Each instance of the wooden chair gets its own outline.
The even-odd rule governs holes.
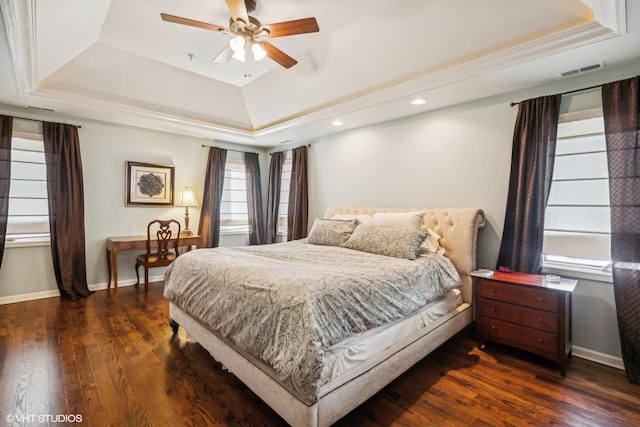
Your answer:
[[[136,287],[139,283],[139,267],[144,265],[145,293],[148,289],[149,277],[149,268],[169,266],[179,255],[179,239],[181,228],[180,222],[172,219],[169,220],[155,220],[148,223],[147,232],[146,253],[138,256],[135,267],[137,278]]]

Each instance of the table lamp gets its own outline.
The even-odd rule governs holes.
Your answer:
[[[179,207],[185,207],[185,229],[179,234],[187,236],[193,235],[193,232],[189,228],[189,207],[198,207],[198,203],[193,190],[191,190],[186,187],[178,191],[176,203],[175,202],[174,206]]]

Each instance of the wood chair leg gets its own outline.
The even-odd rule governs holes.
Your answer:
[[[136,288],[139,285],[140,281],[139,268],[141,265],[142,264],[138,261],[137,260],[135,267],[137,279],[137,282],[135,284]]]
[[[149,268],[145,266],[145,292],[149,291],[148,290],[149,282]]]
[[[171,319],[170,320],[170,326],[173,332],[173,336],[177,335],[178,333],[179,325],[175,320]]]

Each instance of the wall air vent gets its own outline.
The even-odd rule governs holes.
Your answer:
[[[32,106],[27,105],[26,108],[28,109],[37,110],[41,111],[54,112],[55,110],[47,108]]]
[[[599,63],[587,66],[564,72],[560,73],[559,76],[562,77],[566,77],[579,74],[603,68],[603,63]]]

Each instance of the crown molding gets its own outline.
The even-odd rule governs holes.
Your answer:
[[[37,50],[35,32],[35,0],[16,1],[10,0],[0,0],[6,25],[16,78],[23,96],[81,106],[87,113],[88,118],[104,117],[105,112],[120,118],[121,123],[136,125],[137,119],[146,123],[141,126],[207,137],[221,138],[235,142],[255,144],[275,134],[295,128],[314,124],[347,114],[357,112],[474,78],[513,66],[618,36],[626,31],[625,18],[625,0],[591,0],[596,21],[485,56],[426,71],[401,81],[396,81],[315,107],[294,116],[284,117],[277,121],[255,126],[223,123],[160,109],[141,102],[95,96],[89,93],[57,88],[50,88],[37,82]]]
[[[31,92],[37,85],[37,63],[36,50],[35,17],[35,0],[13,1],[15,0],[0,0],[0,5],[6,29],[8,42],[14,70],[19,95],[23,96]]]
[[[600,25],[609,29],[619,35],[627,34],[626,17],[626,0],[591,0],[591,6],[596,19]]]
[[[90,112],[102,113],[107,112],[113,115],[131,116],[155,122],[158,126],[153,128],[163,128],[162,130],[184,131],[191,130],[200,136],[210,137],[209,136],[233,138],[232,141],[239,138],[246,142],[255,140],[251,129],[214,122],[175,113],[171,113],[152,109],[147,106],[137,105],[133,103],[125,103],[110,99],[104,99],[84,93],[77,93],[56,89],[49,89],[45,87],[40,87],[30,92],[27,97],[40,100],[60,102],[72,106],[81,105],[88,113],[86,118],[93,118]],[[122,124],[132,124],[121,120]],[[104,121],[104,119],[94,117],[98,120]]]
[[[618,34],[596,22],[592,22],[575,28],[483,57],[474,59],[455,66],[441,68],[402,82],[395,82],[388,86],[379,88],[372,93],[366,94],[356,94],[347,99],[338,100],[330,105],[326,105],[298,116],[289,118],[257,128],[253,134],[258,138],[289,129],[347,114],[412,96],[494,72],[506,68],[618,36]]]

